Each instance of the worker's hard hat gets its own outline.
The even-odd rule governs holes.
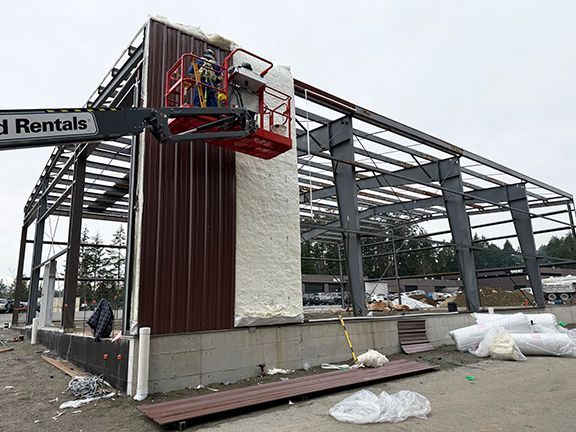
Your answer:
[[[206,57],[214,60],[215,59],[215,55],[213,50],[211,49],[206,49],[203,54],[203,57]]]

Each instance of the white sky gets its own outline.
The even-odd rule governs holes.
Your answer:
[[[279,64],[291,65],[294,76],[374,111],[393,118],[572,193],[576,188],[574,161],[576,154],[576,25],[576,0],[489,0],[475,1],[424,0],[324,1],[173,1],[19,1],[3,2],[0,17],[0,109],[29,108],[81,107],[148,15],[164,15],[173,21],[200,26],[206,31],[221,34]],[[0,278],[15,275],[23,206],[46,161],[51,148],[0,152]],[[107,238],[114,227],[100,230]]]

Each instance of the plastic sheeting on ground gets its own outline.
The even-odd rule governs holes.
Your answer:
[[[475,351],[471,350],[471,353],[479,357],[491,357],[498,360],[510,360],[521,361],[526,360],[526,358],[521,351],[510,334],[500,326],[489,330],[480,344]]]
[[[493,328],[501,327],[510,333],[532,333],[532,327],[530,322],[525,315],[521,313],[517,313],[500,319],[489,322],[461,328],[449,332],[456,345],[458,350],[463,351],[475,350],[483,340],[487,332]]]
[[[435,307],[433,306],[428,304],[412,298],[408,296],[404,295],[403,294],[401,298],[402,302],[402,305],[404,305],[411,309],[430,309]],[[399,303],[397,299],[390,302],[393,306],[397,306]]]
[[[431,410],[431,406],[429,400],[421,394],[410,391],[403,391],[393,394],[389,394],[383,391],[379,396],[367,390],[362,390],[357,392],[333,406],[329,411],[329,414],[336,419],[343,422],[359,424],[390,422],[400,422],[405,420],[410,417],[414,417],[426,419]]]
[[[571,357],[576,357],[576,343],[569,335],[558,332],[559,333],[534,333],[528,334],[512,333],[511,335],[514,341],[524,355],[556,356]]]
[[[554,314],[548,313],[539,313],[537,314],[524,314],[534,325],[538,324],[539,325],[553,329],[555,329],[558,327],[557,320]],[[500,314],[472,313],[473,316],[478,324],[486,323],[511,316],[512,315]]]

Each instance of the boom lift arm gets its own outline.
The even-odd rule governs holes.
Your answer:
[[[14,149],[94,142],[117,139],[123,136],[140,134],[147,128],[160,142],[203,141],[225,139],[240,139],[253,134],[257,128],[253,113],[244,108],[204,108],[193,107],[189,108],[68,109],[24,110],[0,111],[0,150]],[[170,131],[169,120],[189,117],[204,118],[204,123],[192,129],[177,133]]]

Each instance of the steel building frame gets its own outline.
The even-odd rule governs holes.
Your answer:
[[[576,235],[573,219],[574,202],[571,194],[502,165],[344,100],[295,79],[298,149],[302,240],[342,244],[354,310],[357,315],[366,314],[362,267],[362,237],[383,238],[382,245],[391,242],[396,266],[396,241],[426,238],[437,247],[454,247],[469,310],[479,310],[480,304],[474,251],[480,248],[474,244],[472,229],[513,223],[514,233],[482,240],[491,241],[516,237],[535,298],[537,306],[544,307],[539,265],[534,235],[567,230]],[[447,219],[450,229],[411,237],[393,236],[394,227],[417,224],[438,219]],[[496,214],[499,220],[473,226],[469,220],[473,216]],[[544,220],[553,227],[534,231],[532,220]],[[451,234],[452,241],[433,240],[434,236]],[[540,212],[540,208],[552,208],[552,211]],[[556,263],[569,262],[557,258]]]
[[[559,189],[306,84],[295,79],[297,144],[298,151],[302,240],[328,242],[342,244],[355,314],[366,315],[364,287],[362,237],[381,238],[383,244],[408,239],[393,235],[394,227],[440,219],[448,219],[450,230],[422,235],[430,238],[442,234],[452,234],[452,242],[431,240],[435,247],[455,247],[469,310],[480,309],[472,229],[513,222],[515,232],[510,236],[517,236],[523,258],[538,305],[544,306],[534,234],[564,230],[575,232],[572,215],[574,204],[572,195]],[[67,261],[64,280],[64,305],[74,304],[76,295],[82,219],[128,222],[124,314],[124,329],[128,326],[129,297],[132,272],[134,201],[138,136],[95,144],[63,145],[54,149],[25,206],[18,265],[15,305],[20,301],[26,252],[28,228],[35,224],[32,257],[28,324],[35,314],[41,267],[65,254]],[[86,103],[88,108],[140,107],[140,82],[146,34],[144,25]],[[69,231],[65,249],[42,261],[45,221],[51,215],[69,217]],[[510,214],[512,218],[479,225],[471,225],[470,216],[492,213]],[[74,328],[74,307],[68,307],[61,316],[64,330]],[[534,232],[532,222],[537,218],[554,224],[553,228]],[[537,209],[550,207],[554,210],[538,214]],[[568,215],[568,221],[552,217]],[[14,312],[13,323],[17,323],[18,314]]]
[[[32,265],[30,273],[30,291],[27,323],[30,324],[35,315],[40,277],[40,269],[49,262],[66,255],[66,264],[64,280],[64,308],[61,325],[65,330],[74,328],[75,308],[66,306],[74,304],[77,290],[80,246],[93,246],[80,243],[83,218],[128,223],[127,244],[127,264],[130,259],[132,235],[133,204],[131,200],[130,187],[134,187],[135,163],[138,137],[126,137],[114,141],[91,144],[64,145],[55,147],[25,206],[16,279],[15,310],[21,299],[21,287],[24,280],[24,264],[26,252],[28,228],[35,222],[35,231],[32,254]],[[144,53],[145,25],[139,31],[89,98],[85,107],[94,108],[137,107],[140,103],[140,82]],[[70,218],[67,242],[50,242],[54,244],[66,244],[64,249],[41,262],[44,241],[44,225],[48,216],[61,216]],[[125,285],[130,281],[130,266],[127,265]],[[14,325],[19,321],[16,310],[11,318]]]

